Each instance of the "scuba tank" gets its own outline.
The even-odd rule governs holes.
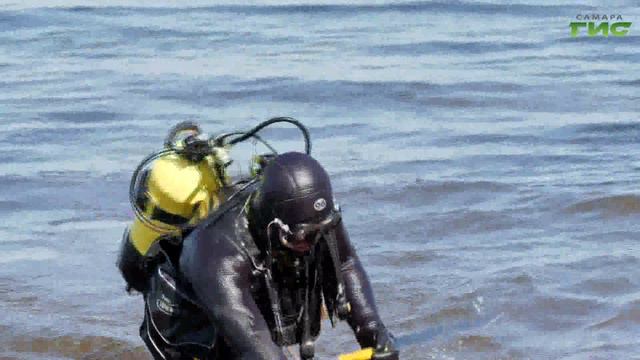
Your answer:
[[[181,227],[194,224],[203,219],[222,202],[221,190],[227,184],[227,176],[224,170],[229,161],[224,148],[209,148],[207,144],[208,140],[202,138],[201,130],[195,123],[183,122],[175,126],[170,132],[165,142],[165,151],[160,152],[139,166],[132,180],[133,204],[136,216],[129,232],[130,241],[140,255],[146,255],[156,240],[162,236],[171,235],[180,235]]]
[[[184,233],[193,227],[215,210],[228,198],[224,193],[232,194],[237,185],[254,181],[259,178],[261,170],[278,152],[257,134],[262,129],[272,124],[286,122],[296,125],[302,132],[305,140],[305,152],[310,153],[311,145],[308,132],[304,126],[294,119],[283,117],[276,117],[261,123],[249,131],[239,131],[222,134],[215,137],[206,137],[201,131],[198,125],[192,122],[181,122],[171,129],[165,141],[163,149],[147,156],[134,171],[129,188],[129,199],[135,214],[135,218],[131,226],[125,229],[117,263],[129,290],[133,289],[144,293],[148,287],[149,271],[153,266],[160,239],[165,239],[180,247]],[[250,176],[231,184],[226,169],[230,163],[228,152],[231,146],[251,138],[257,140],[267,147],[272,153],[254,157],[251,165]]]
[[[143,174],[143,180],[136,197],[137,205],[142,211],[144,219],[137,215],[130,229],[131,241],[138,252],[142,255],[146,254],[155,240],[162,236],[178,231],[181,226],[194,223],[204,218],[212,210],[216,209],[221,202],[220,191],[223,185],[218,175],[211,171],[210,161],[204,160],[198,163],[193,163],[177,154],[168,154],[154,161],[153,167]]]
[[[120,252],[117,264],[127,284],[127,290],[133,289],[144,293],[148,286],[149,271],[158,248],[156,245],[161,238],[171,239],[175,244],[180,242],[185,228],[194,225],[203,219],[223,202],[223,190],[229,180],[225,170],[230,162],[224,146],[213,146],[210,140],[203,135],[198,125],[192,122],[181,122],[171,129],[165,141],[163,149],[153,153],[144,159],[135,170],[130,183],[129,196],[135,217],[131,226],[126,229],[121,242]]]

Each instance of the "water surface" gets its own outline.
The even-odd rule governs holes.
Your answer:
[[[634,27],[627,37],[570,38],[568,24],[580,13],[619,13],[628,21],[640,21],[640,10],[631,1],[615,6],[577,5],[567,1],[401,2],[310,3],[306,5],[248,2],[218,5],[195,0],[173,3],[112,0],[95,7],[80,1],[13,2],[0,9],[0,277],[0,357],[10,359],[149,359],[137,334],[142,312],[141,298],[128,296],[114,265],[121,232],[133,216],[127,201],[128,180],[136,164],[149,152],[159,148],[170,125],[188,119],[199,121],[209,133],[248,128],[273,115],[294,116],[311,128],[315,155],[331,173],[350,234],[370,275],[383,319],[405,345],[402,359],[631,359],[639,355],[640,293],[639,223],[640,37]],[[355,349],[355,341],[344,324],[331,331],[327,323],[317,349],[321,359],[334,359],[339,352]],[[282,150],[303,148],[295,131],[283,129],[265,134]]]

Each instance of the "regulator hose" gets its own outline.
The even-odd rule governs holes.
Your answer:
[[[170,153],[175,153],[175,149],[162,149],[164,150],[157,151],[147,156],[136,168],[131,178],[129,189],[129,200],[131,204],[135,214],[135,216],[148,226],[153,229],[160,232],[170,230],[172,230],[168,228],[166,229],[151,222],[146,216],[141,208],[137,205],[136,196],[136,187],[137,183],[140,178],[139,176],[141,172],[145,165],[158,158]]]
[[[233,145],[240,142],[244,141],[253,136],[260,131],[266,127],[275,123],[285,122],[290,123],[294,125],[300,129],[304,137],[305,143],[305,153],[309,155],[311,152],[311,144],[309,132],[305,126],[297,120],[293,118],[289,117],[275,117],[260,123],[260,124],[239,136],[234,138],[228,142],[228,145]],[[224,145],[224,140],[228,137],[238,135],[238,133],[231,133],[227,134],[223,134],[215,139]]]
[[[153,223],[148,219],[141,208],[137,206],[136,197],[136,188],[140,179],[140,174],[145,166],[151,162],[169,153],[182,154],[184,150],[175,148],[172,143],[179,132],[186,131],[191,131],[197,134],[202,132],[200,128],[195,122],[185,121],[174,126],[170,131],[165,141],[165,149],[153,153],[144,158],[136,168],[132,175],[129,190],[129,199],[137,218],[151,228],[160,231],[172,230],[170,228],[164,229],[163,226]],[[213,153],[214,148],[234,145],[250,138],[253,138],[265,145],[275,155],[277,155],[277,151],[257,134],[261,130],[270,125],[283,122],[290,123],[299,128],[304,137],[306,154],[310,154],[311,150],[311,144],[309,132],[305,126],[297,120],[290,117],[274,117],[263,122],[246,132],[240,131],[232,132],[220,135],[210,140],[207,149],[200,149],[201,151],[208,150]],[[225,143],[226,138],[233,137],[230,141]]]
[[[172,147],[176,137],[180,132],[186,131],[190,131],[196,134],[200,134],[202,131],[198,124],[192,121],[183,121],[173,126],[170,130],[165,140],[164,145],[167,149],[168,148]]]
[[[216,146],[223,146],[224,144],[224,139],[231,136],[244,135],[246,134],[246,132],[238,131],[236,132],[227,133],[220,135],[214,139],[214,142]],[[255,133],[251,135],[249,135],[257,141],[261,143],[270,150],[273,154],[277,155],[278,151],[261,137]]]

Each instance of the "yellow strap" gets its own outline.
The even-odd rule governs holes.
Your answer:
[[[351,353],[339,355],[339,360],[370,360],[373,356],[373,348],[364,348],[366,349],[359,350]]]

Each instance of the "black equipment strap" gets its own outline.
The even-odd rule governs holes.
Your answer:
[[[315,350],[315,345],[311,336],[310,323],[310,317],[309,313],[310,309],[310,295],[315,287],[316,285],[316,279],[317,273],[314,272],[313,278],[311,277],[310,270],[310,263],[314,257],[314,253],[315,247],[312,250],[311,254],[304,256],[305,276],[306,285],[305,290],[305,295],[303,313],[303,331],[300,346],[300,355],[302,360],[310,360],[314,358]]]
[[[350,310],[350,306],[346,298],[344,281],[340,267],[339,253],[335,231],[331,230],[325,234],[325,238],[332,261],[335,273],[337,284],[336,306],[335,311],[337,316],[340,320],[344,320],[347,316]]]

